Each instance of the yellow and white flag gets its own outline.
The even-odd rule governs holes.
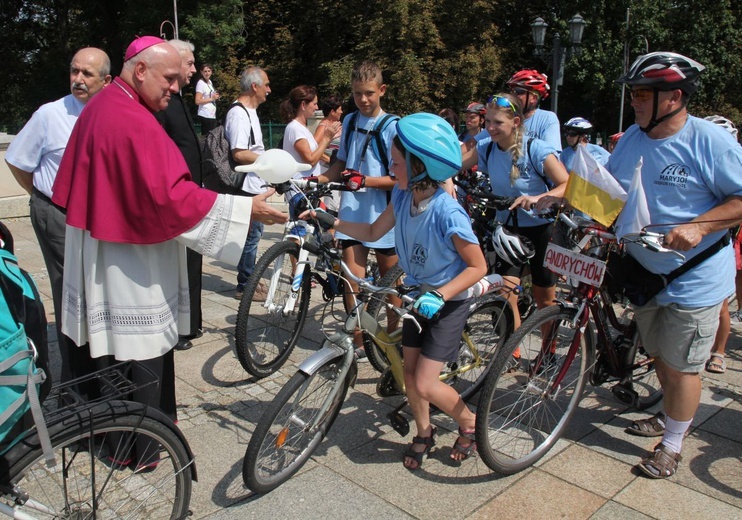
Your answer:
[[[619,214],[625,203],[627,194],[614,177],[587,152],[586,148],[579,145],[573,160],[569,178],[564,195],[568,203],[575,208],[587,214],[595,220],[606,226],[610,226]]]
[[[637,234],[646,226],[650,224],[650,218],[648,206],[642,183],[642,175],[643,157],[641,157],[636,165],[630,186],[626,206],[626,210],[621,213],[616,221],[615,227],[616,233],[619,239],[629,234]]]

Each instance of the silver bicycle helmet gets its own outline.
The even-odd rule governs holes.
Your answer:
[[[726,118],[718,115],[705,116],[705,120],[710,121],[718,125],[724,129],[732,135],[736,140],[738,135],[738,131],[736,127],[733,122]]]
[[[497,255],[512,265],[517,267],[522,265],[535,255],[535,249],[531,240],[524,236],[515,234],[509,231],[501,224],[497,223],[492,234],[492,245]]]

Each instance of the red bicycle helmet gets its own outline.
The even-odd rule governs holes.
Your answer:
[[[525,69],[516,73],[508,80],[507,85],[509,88],[518,87],[523,88],[537,93],[542,99],[546,99],[549,95],[550,87],[547,81],[548,79],[546,75],[540,73],[536,70],[531,70]]]

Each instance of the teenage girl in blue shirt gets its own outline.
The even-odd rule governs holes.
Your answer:
[[[390,169],[397,181],[392,193],[392,202],[372,224],[356,223],[335,219],[333,228],[364,242],[376,240],[393,228],[400,265],[407,275],[406,283],[423,285],[422,293],[412,306],[420,317],[421,333],[411,320],[404,320],[403,339],[404,376],[408,400],[416,423],[417,435],[404,455],[404,466],[412,470],[419,468],[435,443],[436,428],[431,425],[429,411],[432,404],[452,417],[459,424],[459,435],[452,449],[451,458],[459,462],[472,455],[476,449],[474,438],[475,417],[453,388],[438,379],[444,364],[457,358],[461,334],[466,323],[470,301],[465,292],[486,274],[486,263],[468,216],[460,205],[442,189],[441,184],[461,170],[461,151],[457,136],[451,126],[443,119],[432,114],[418,113],[399,120],[391,153],[392,161]]]

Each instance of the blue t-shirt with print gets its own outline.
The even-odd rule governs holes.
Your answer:
[[[595,159],[598,164],[605,166],[610,158],[610,153],[600,146],[590,143],[586,143],[586,151]],[[567,171],[571,171],[571,166],[577,151],[573,148],[569,146],[562,150],[559,159],[564,164]]]
[[[386,175],[386,169],[382,168],[375,140],[372,134],[360,132],[354,129],[374,130],[375,125],[387,114],[382,111],[377,116],[369,118],[359,113],[352,117],[356,120],[354,125],[345,124],[337,157],[346,163],[346,169],[354,169],[369,177],[381,177]],[[339,213],[339,218],[345,221],[363,223],[373,223],[381,214],[388,205],[388,191],[364,188],[356,192],[342,192]],[[392,141],[396,134],[396,121],[390,121],[381,132],[381,139],[386,145],[387,160],[391,155]],[[393,230],[374,243],[364,242],[365,246],[373,248],[390,248],[394,246],[394,237]],[[353,239],[337,231],[336,238],[341,239]],[[349,138],[345,138],[344,132],[352,132]]]
[[[440,188],[435,193],[424,211],[416,216],[411,216],[412,198],[413,194],[411,190],[402,190],[396,185],[392,192],[392,201],[396,222],[394,231],[396,248],[400,266],[407,275],[405,283],[411,285],[428,284],[436,288],[443,286],[463,271],[467,266],[456,249],[453,240],[453,236],[458,236],[465,241],[477,244],[478,240],[472,230],[470,218],[458,202]]]
[[[609,160],[607,168],[628,192],[637,162],[643,157],[642,182],[649,211],[651,224],[668,224],[650,228],[653,232],[667,233],[679,223],[688,222],[717,206],[729,196],[742,196],[742,147],[724,130],[715,124],[689,115],[686,124],[675,134],[665,139],[652,139],[636,125],[631,126],[622,137]],[[674,280],[668,287],[657,295],[657,303],[664,306],[673,303],[689,307],[703,307],[719,304],[734,288],[735,264],[731,245]],[[679,257],[666,253],[656,253],[635,244],[628,244],[628,250],[645,268],[656,273],[669,273],[684,262]],[[687,261],[717,241],[726,231],[719,231],[705,236],[697,247],[683,253]],[[634,214],[637,208],[627,206],[622,211]]]
[[[524,127],[528,136],[534,139],[538,139],[546,142],[559,152],[562,150],[560,126],[557,115],[553,112],[540,109],[536,109],[535,113],[529,118],[524,121]]]
[[[556,155],[557,151],[547,143],[538,139],[531,139],[524,136],[522,144],[522,153],[517,164],[520,174],[512,185],[510,181],[512,158],[510,153],[502,150],[495,143],[491,148],[488,161],[486,156],[490,144],[483,141],[477,144],[479,164],[486,165],[485,170],[489,175],[492,192],[497,195],[517,198],[522,195],[538,195],[550,190],[544,182],[543,163],[549,155]],[[548,223],[548,221],[535,216],[530,212],[518,207],[517,214],[519,227],[531,227]],[[501,222],[505,223],[511,213],[507,210],[497,212],[497,219]],[[530,158],[527,152],[530,139]]]

